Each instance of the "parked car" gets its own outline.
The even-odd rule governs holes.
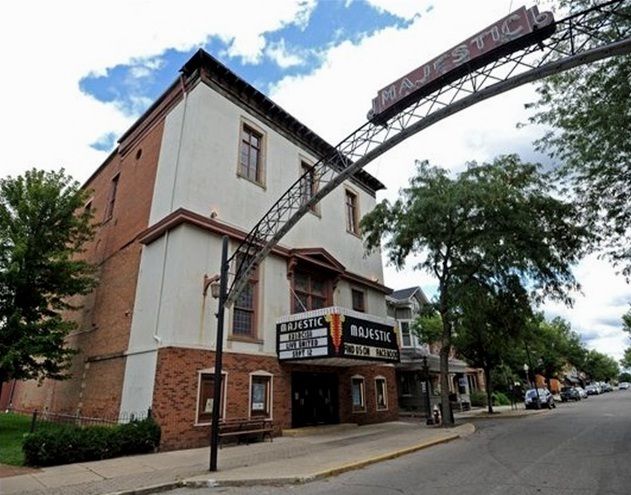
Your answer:
[[[526,409],[534,409],[547,408],[551,409],[556,407],[553,396],[547,389],[540,388],[538,389],[530,389],[526,391],[524,400]]]
[[[627,382],[622,382],[618,385],[618,389],[621,390],[628,390],[630,387],[631,389],[631,384]]]
[[[588,394],[587,394],[586,390],[581,387],[574,387],[579,393],[581,397],[581,399],[585,399],[588,398]]]
[[[585,389],[588,395],[598,395],[601,393],[599,387],[595,385],[588,385]]]
[[[612,385],[608,383],[604,383],[602,386],[604,392],[612,392],[614,389]]]
[[[560,393],[561,401],[564,402],[572,400],[573,401],[580,401],[581,397],[580,392],[574,387],[563,387]]]

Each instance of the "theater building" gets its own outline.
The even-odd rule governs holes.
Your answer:
[[[84,255],[98,266],[99,286],[80,302],[83,308],[74,315],[80,327],[67,340],[79,350],[67,381],[20,382],[9,388],[15,409],[44,409],[101,418],[152,410],[163,431],[163,448],[169,449],[207,445],[212,404],[217,302],[206,289],[205,278],[219,272],[222,235],[230,238],[230,253],[283,192],[333,147],[205,52],[199,51],[182,67],[181,75],[121,138],[116,149],[85,183],[92,197],[84,207],[93,211],[98,228]],[[363,424],[397,419],[398,412],[394,365],[399,361],[399,347],[393,319],[388,317],[380,253],[364,254],[358,220],[375,206],[375,193],[384,186],[366,171],[360,171],[325,198],[286,235],[250,278],[246,288],[226,314],[221,405],[223,418],[271,417],[278,430],[299,426],[344,422]],[[315,180],[303,193],[306,200],[318,190]]]

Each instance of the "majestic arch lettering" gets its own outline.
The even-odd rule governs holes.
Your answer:
[[[402,141],[441,120],[486,99],[553,74],[606,58],[631,52],[630,12],[631,0],[611,0],[557,21],[547,12],[539,13],[536,7],[519,9],[379,91],[373,103],[367,122],[349,135],[316,163],[311,170],[294,182],[257,223],[225,265],[239,259],[231,285],[226,289],[225,304],[231,304],[244,286],[248,275],[295,224],[325,196],[360,169]],[[303,191],[315,179],[321,187],[308,201],[304,201]]]

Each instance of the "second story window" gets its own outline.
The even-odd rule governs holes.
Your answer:
[[[358,206],[357,195],[350,190],[346,190],[345,193],[346,224],[347,231],[354,234],[359,235],[359,227]]]
[[[234,302],[232,335],[237,337],[256,338],[257,334],[256,321],[256,317],[258,277],[258,269],[249,276],[248,282]]]
[[[314,274],[306,272],[296,271],[293,277],[293,312],[295,313],[323,308],[330,305],[329,286],[327,280]]]
[[[111,219],[113,215],[116,199],[118,186],[119,182],[120,174],[116,174],[111,181],[107,207],[105,213],[104,221],[107,221]]]
[[[410,323],[407,321],[400,322],[400,326],[402,342],[402,347],[412,347],[412,338],[410,330]]]
[[[365,294],[363,291],[356,289],[351,289],[352,299],[352,309],[359,312],[366,312],[365,301]]]
[[[317,191],[317,184],[315,175],[314,171],[314,167],[307,163],[303,162],[301,164],[301,172],[302,176],[301,187],[301,200],[302,204],[306,203],[314,196]],[[316,212],[316,207],[314,205],[310,210]]]
[[[263,157],[263,136],[262,134],[246,124],[242,124],[240,145],[239,168],[239,174],[247,179],[259,184],[263,184],[263,175],[262,171]]]

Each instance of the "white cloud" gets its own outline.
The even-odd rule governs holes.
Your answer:
[[[275,62],[280,68],[288,68],[304,64],[304,57],[295,51],[290,51],[287,47],[284,39],[282,39],[278,42],[268,44],[265,50],[265,55]]]
[[[121,135],[134,120],[114,104],[105,104],[80,91],[78,82],[88,75],[104,75],[107,69],[120,64],[134,64],[138,77],[161,63],[160,55],[167,49],[192,50],[214,36],[228,42],[230,53],[252,62],[266,54],[265,34],[290,23],[305,27],[316,1],[278,0],[271,2],[233,1],[220,4],[201,0],[183,0],[176,5],[163,0],[151,2],[113,0],[97,9],[94,3],[75,0],[44,1],[7,3],[0,18],[0,59],[6,72],[0,80],[0,90],[3,95],[3,159],[0,176],[19,173],[30,167],[55,168],[64,165],[78,180],[85,180],[108,154],[89,147],[111,132]],[[324,63],[310,75],[281,80],[271,95],[277,102],[333,144],[364,122],[367,110],[378,89],[475,32],[507,14],[511,2],[504,0],[477,2],[441,0],[428,12],[431,1],[370,0],[372,4],[393,14],[413,20],[407,28],[387,28],[362,38],[356,45],[346,41],[322,53]],[[518,150],[527,152],[538,130],[530,127],[517,131],[514,124],[527,119],[523,104],[534,99],[532,87],[524,87],[470,108],[404,142],[370,165],[369,170],[389,187],[383,196],[394,196],[412,174],[415,158],[428,158],[434,163],[457,169],[467,160],[487,160],[498,154]],[[602,323],[627,309],[619,300],[631,295],[628,287],[606,264],[589,259],[579,266],[576,273],[586,292],[572,309],[547,305],[547,311],[568,317],[576,328],[603,336],[589,344],[618,356],[624,345],[614,325]],[[396,288],[419,284],[430,290],[434,283],[428,275],[386,268],[386,282]],[[277,62],[287,64],[297,62],[284,47],[276,47]]]

